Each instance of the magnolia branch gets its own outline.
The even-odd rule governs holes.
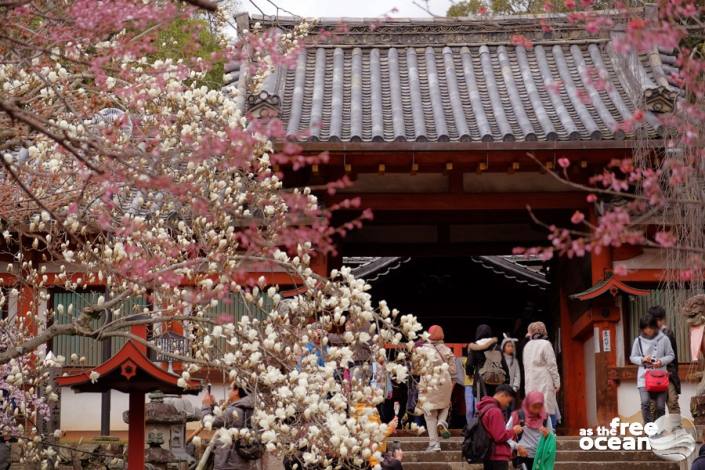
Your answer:
[[[8,362],[31,352],[50,341],[53,338],[60,335],[73,335],[92,336],[92,331],[81,328],[80,321],[64,324],[55,324],[50,326],[35,336],[33,336],[19,345],[9,348],[5,351],[0,353],[0,364],[4,364]]]

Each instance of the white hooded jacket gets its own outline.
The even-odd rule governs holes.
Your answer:
[[[560,389],[560,380],[555,353],[551,344],[547,339],[532,339],[525,346],[523,350],[523,362],[525,374],[525,392],[538,391],[544,393],[545,407],[548,414],[557,414],[559,410],[556,395],[557,389]]]

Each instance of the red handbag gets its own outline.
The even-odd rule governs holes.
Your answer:
[[[647,369],[644,376],[645,382],[645,389],[647,392],[656,393],[666,392],[669,387],[669,374],[666,370],[660,369]],[[639,339],[639,348],[643,357],[643,354],[640,338]]]
[[[658,393],[667,391],[669,386],[669,374],[667,371],[660,369],[651,369],[645,371],[645,388],[647,392],[651,392]]]

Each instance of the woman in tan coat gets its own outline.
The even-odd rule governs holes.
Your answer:
[[[421,377],[419,388],[419,401],[423,410],[429,437],[429,446],[426,451],[441,451],[439,433],[445,438],[450,437],[447,421],[456,370],[456,362],[452,351],[443,343],[444,335],[443,329],[439,325],[434,325],[429,328],[429,342],[425,343],[421,348],[426,356],[430,358],[432,369],[440,371],[437,384],[431,385],[432,375],[425,375]],[[447,364],[447,369],[443,369],[443,364]]]

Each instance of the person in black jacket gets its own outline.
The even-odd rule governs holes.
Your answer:
[[[666,335],[669,340],[675,356],[675,358],[671,363],[666,366],[669,373],[669,387],[667,397],[667,408],[669,414],[680,415],[679,396],[681,392],[681,385],[678,370],[678,351],[675,337],[672,330],[669,327],[666,320],[666,312],[663,306],[657,305],[651,307],[648,311],[649,315],[656,320],[659,329]]]
[[[492,396],[495,390],[495,386],[485,384],[480,375],[480,369],[484,366],[486,358],[484,352],[498,348],[498,337],[493,337],[491,327],[485,324],[480,324],[476,330],[475,341],[468,344],[468,359],[466,363],[466,375],[473,377],[473,381],[475,401],[485,396]]]

